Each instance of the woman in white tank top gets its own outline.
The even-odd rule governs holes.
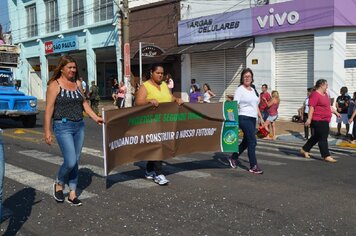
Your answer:
[[[213,97],[217,96],[211,91],[210,87],[206,82],[203,86],[204,91],[203,100],[204,103],[210,103],[211,101],[210,99]]]

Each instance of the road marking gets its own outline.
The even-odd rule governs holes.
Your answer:
[[[82,153],[96,157],[104,158],[104,156],[100,150],[93,149],[91,148],[83,147],[82,149]]]
[[[176,160],[175,163],[180,162],[196,162],[201,160],[201,157],[200,160],[198,158],[194,158],[182,156],[177,156],[179,157],[174,157],[173,160]],[[284,165],[288,164],[286,163],[281,162],[266,160],[258,160],[259,163],[264,164],[275,166]],[[209,157],[210,157],[214,156],[214,152],[210,153],[202,153],[204,154],[198,153],[201,155],[205,155]],[[222,158],[227,158],[230,154],[226,153],[221,156]],[[229,165],[227,160],[228,159],[226,159],[226,163]]]
[[[5,175],[6,177],[22,184],[28,186],[52,196],[53,194],[53,190],[52,188],[54,181],[53,179],[37,174],[15,166],[10,164],[5,164]],[[97,196],[97,194],[91,193],[87,191],[82,191],[78,188],[78,193],[80,193],[81,200],[82,199],[91,198]]]
[[[43,140],[44,139],[36,139],[32,137],[24,137],[16,135],[12,135],[7,133],[3,133],[3,136],[8,137],[15,139],[21,140],[27,142],[38,143],[36,144],[44,143]]]
[[[128,175],[122,174],[117,171],[112,171],[108,177],[106,178],[109,180],[115,182],[120,182],[120,184],[130,187],[140,189],[156,186],[158,185],[152,182],[146,181],[140,178],[138,179],[134,177]],[[36,150],[25,150],[23,151],[18,151],[18,153],[35,159],[57,165],[61,165],[63,163],[63,159],[62,157],[53,155],[49,153],[43,152]],[[85,169],[85,168],[89,169],[101,177],[104,178],[104,169],[100,167],[92,165],[80,165],[79,168],[81,169]]]

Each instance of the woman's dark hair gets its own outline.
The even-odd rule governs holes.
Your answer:
[[[327,83],[327,80],[323,79],[319,79],[318,81],[317,79],[315,86],[314,85],[314,90],[316,90],[326,83]]]
[[[202,86],[204,87],[205,86],[209,89],[207,90],[211,90],[209,84],[206,83]]]
[[[197,86],[195,85],[190,86],[193,88],[194,88],[194,92],[199,92],[199,90]]]
[[[259,95],[254,84],[252,83],[254,82],[253,75],[254,77],[252,70],[249,68],[245,68],[241,73],[240,79],[240,83],[239,87],[240,86],[243,84],[244,76],[246,73],[250,73],[251,75],[252,80],[251,85],[251,86],[254,90],[257,97],[259,97]]]
[[[240,81],[240,85],[244,84],[243,83],[244,75],[249,72],[251,74],[252,80],[251,85],[254,81],[253,76],[254,76],[252,70],[250,68],[246,68],[241,72]]]
[[[158,67],[160,67],[164,68],[163,65],[164,64],[158,63],[153,63],[155,64],[151,64],[151,65],[148,72],[147,77],[147,79],[150,79],[151,77],[151,73],[152,73],[158,69]]]
[[[74,62],[77,67],[77,63],[71,56],[61,56],[59,62],[57,66],[54,70],[53,74],[49,81],[47,82],[47,86],[48,85],[53,81],[57,79],[61,76],[62,72],[61,71],[65,65],[66,66],[69,62],[70,63]],[[74,78],[75,81],[79,80],[79,72],[78,67],[77,69]]]

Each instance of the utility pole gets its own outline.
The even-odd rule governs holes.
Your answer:
[[[123,5],[121,13],[122,19],[122,28],[123,48],[124,48],[123,52],[124,66],[124,75],[123,77],[126,88],[125,103],[125,107],[132,107],[132,103],[131,84],[131,71],[130,66],[131,68],[130,59],[130,50],[129,29],[129,7],[128,0],[124,0],[122,1]]]

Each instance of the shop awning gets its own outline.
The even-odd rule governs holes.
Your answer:
[[[246,44],[250,42],[254,43],[254,39],[255,38],[252,37],[248,38],[230,40],[227,40],[215,42],[205,43],[194,44],[184,45],[178,47],[172,48],[167,50],[163,55],[167,55],[190,54],[190,53],[199,52],[210,51],[223,50],[236,48],[241,46],[245,46]]]

